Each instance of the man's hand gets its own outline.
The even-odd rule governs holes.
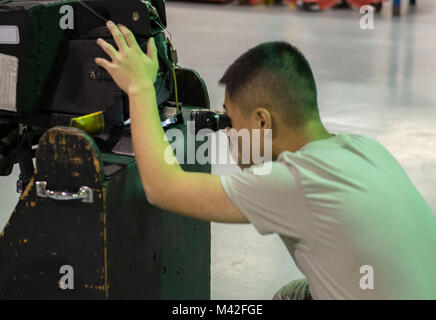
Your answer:
[[[95,58],[96,64],[104,68],[111,76],[117,85],[125,92],[129,95],[139,90],[152,87],[156,78],[158,67],[157,49],[152,36],[149,40],[147,46],[147,54],[144,53],[139,46],[132,32],[127,27],[120,25],[117,27],[113,22],[109,21],[107,26],[111,33],[118,48],[118,52],[111,44],[100,38],[97,40],[97,44],[108,54],[112,61],[110,62],[103,58]]]

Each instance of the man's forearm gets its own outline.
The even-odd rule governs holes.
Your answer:
[[[113,37],[119,50],[118,51],[108,42],[99,38],[97,43],[111,59],[99,58],[95,59],[96,64],[104,68],[120,88],[129,95],[132,136],[136,159],[143,186],[148,200],[152,203],[166,210],[191,217],[210,221],[231,222],[246,222],[245,218],[238,210],[224,192],[219,177],[203,173],[183,172],[176,160],[174,165],[168,164],[164,158],[166,150],[171,149],[161,125],[153,83],[156,78],[159,66],[156,46],[152,37],[147,42],[147,54],[139,47],[132,32],[124,26],[117,26],[109,20],[107,26]]]
[[[165,133],[161,126],[159,113],[158,111],[155,90],[151,83],[129,92],[129,97],[132,137],[136,160],[144,189],[145,189],[148,198],[153,198],[157,195],[165,193],[166,185],[178,174],[182,171],[178,163],[171,165],[164,161],[164,153],[169,144],[165,139]]]

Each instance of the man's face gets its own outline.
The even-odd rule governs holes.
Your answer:
[[[232,101],[228,95],[227,91],[226,91],[224,104],[223,107],[226,114],[231,120],[233,130],[234,129],[239,130],[244,128],[250,130],[251,126],[250,115],[246,114],[243,114],[241,107],[239,105]]]
[[[233,132],[233,137],[229,137],[230,149],[232,152],[232,157],[238,164],[242,168],[251,166],[255,162],[253,158],[253,149],[261,150],[259,156],[263,156],[264,147],[264,143],[262,126],[260,125],[261,121],[257,115],[256,117],[256,112],[251,112],[251,114],[243,114],[243,108],[230,98],[226,90],[224,106],[224,110],[226,114],[231,120]],[[260,133],[260,139],[257,139],[253,132],[257,129]],[[235,149],[237,140],[237,150]],[[234,137],[236,133],[238,137]]]

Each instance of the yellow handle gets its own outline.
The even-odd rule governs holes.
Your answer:
[[[103,131],[104,127],[104,119],[103,112],[99,111],[94,113],[79,117],[70,119],[70,127],[75,127],[80,129],[84,131],[90,135],[97,135],[101,133]]]

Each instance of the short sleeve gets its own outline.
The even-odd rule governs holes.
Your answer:
[[[262,165],[271,165],[271,169],[268,174],[259,175],[254,173],[261,165],[250,167],[230,176],[220,176],[222,185],[226,193],[235,205],[253,225],[260,234],[276,233],[297,239],[301,239],[306,228],[308,216],[306,211],[305,196],[300,184],[294,174],[287,165],[280,162],[271,161]]]

